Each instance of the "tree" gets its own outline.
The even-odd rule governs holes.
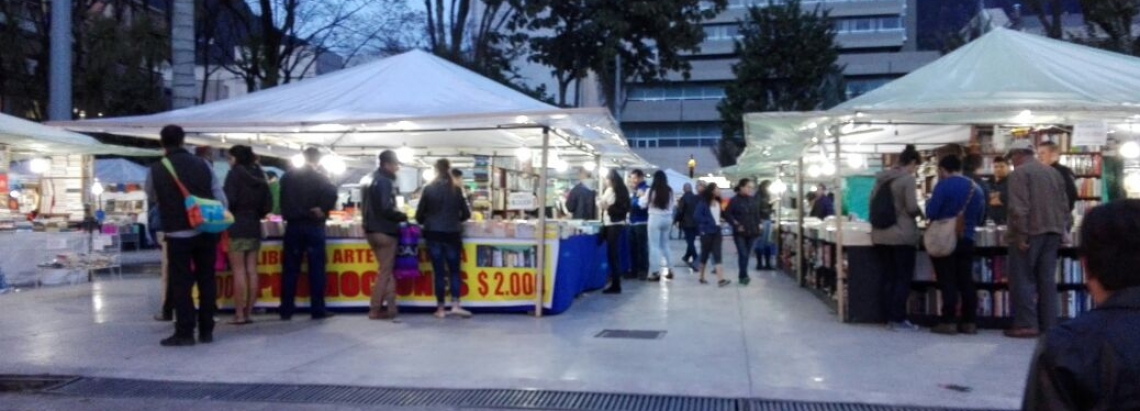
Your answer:
[[[722,139],[716,151],[722,166],[732,165],[745,145],[742,120],[743,114],[748,112],[805,111],[828,108],[845,99],[841,67],[836,64],[840,50],[835,42],[835,30],[829,18],[829,13],[818,6],[810,13],[805,13],[801,8],[799,0],[790,0],[785,3],[750,8],[747,19],[739,23],[740,39],[736,41],[735,49],[741,60],[732,67],[736,79],[728,84],[725,91],[726,96],[717,107],[723,122]]]
[[[715,17],[726,5],[728,0],[636,0],[618,1],[596,0],[530,0],[525,2],[518,26],[531,33],[528,44],[532,53],[530,60],[550,67],[558,83],[558,97],[560,104],[566,105],[569,86],[579,81],[592,71],[600,76],[604,98],[616,111],[620,106],[615,83],[633,79],[647,82],[663,79],[668,74],[678,72],[687,79],[690,64],[684,53],[697,51],[705,36],[700,22]],[[621,79],[615,78],[620,63]]]
[[[409,9],[404,0],[249,0],[221,0],[239,26],[232,30],[246,34],[245,41],[237,47],[239,56],[226,68],[245,79],[248,92],[288,83],[312,71],[322,63],[328,64],[340,54],[336,64],[341,67],[360,55],[387,49],[395,38],[403,38],[407,32],[415,31],[414,26],[420,18]]]
[[[1056,39],[1062,39],[1064,35],[1062,18],[1065,10],[1063,0],[1026,0],[1026,5],[1030,12],[1036,15],[1043,27],[1047,36]]]
[[[1133,22],[1140,11],[1140,0],[1081,0],[1081,5],[1088,32],[1088,43],[1093,46],[1130,55],[1140,55],[1140,43],[1132,32]],[[1104,38],[1097,38],[1099,33],[1103,33]]]

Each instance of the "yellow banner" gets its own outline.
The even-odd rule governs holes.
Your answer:
[[[534,241],[507,239],[466,240],[460,256],[461,286],[460,297],[466,307],[512,307],[533,306],[538,286],[535,280],[537,247]],[[354,240],[329,240],[326,250],[326,304],[331,307],[368,307],[379,266],[374,254],[364,239]],[[258,272],[259,282],[258,307],[275,308],[280,304],[283,253],[281,241],[268,241],[263,243],[259,258]],[[397,291],[400,306],[434,307],[436,303],[434,292],[434,270],[425,245],[421,245],[418,250],[420,276],[413,280],[398,281]],[[543,293],[543,307],[551,308],[558,251],[558,240],[547,241]],[[234,291],[232,273],[219,271],[217,278],[219,308],[232,308]],[[298,281],[296,304],[300,307],[308,306],[309,294],[307,264],[303,264]]]

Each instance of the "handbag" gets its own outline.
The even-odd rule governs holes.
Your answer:
[[[955,217],[932,221],[925,230],[923,237],[923,244],[928,255],[936,258],[949,256],[955,251],[957,242],[963,235],[965,226],[964,221],[964,213],[969,205],[976,189],[972,180],[970,183],[970,192],[963,207]]]
[[[184,204],[191,228],[203,233],[221,233],[230,227],[234,222],[234,217],[223,205],[220,201],[198,197],[190,194],[179,178],[170,161],[164,158],[162,162],[175,181],[184,198]]]

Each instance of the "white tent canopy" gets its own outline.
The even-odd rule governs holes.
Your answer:
[[[0,113],[0,144],[11,146],[13,150],[18,157],[59,154],[109,154],[132,155],[149,155],[148,151],[129,148],[104,145],[92,137],[41,124]]]
[[[180,124],[196,142],[269,145],[295,150],[304,145],[320,145],[346,156],[373,155],[381,148],[411,147],[420,153],[433,155],[490,154],[510,155],[516,147],[541,147],[544,127],[551,131],[550,146],[567,156],[578,154],[598,154],[619,164],[643,165],[643,161],[629,150],[614,121],[605,109],[558,109],[423,51],[417,50],[329,74],[230,99],[154,115],[60,123],[69,129],[141,136],[155,138],[162,127],[168,124]]]
[[[1128,131],[1134,121],[1140,122],[1140,58],[1000,28],[895,81],[824,112],[751,113],[744,118],[748,148],[738,161],[737,173],[768,172],[775,170],[773,163],[788,163],[813,152],[807,148],[819,145],[831,152],[838,137],[842,153],[887,153],[901,151],[903,144],[914,144],[921,149],[968,141],[971,125],[989,124],[994,125],[1020,124],[1029,125],[1071,124],[1086,120],[1106,121],[1113,130]]]

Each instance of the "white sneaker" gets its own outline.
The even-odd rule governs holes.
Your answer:
[[[914,332],[921,331],[921,328],[919,326],[915,325],[908,321],[904,321],[897,323],[888,323],[887,328],[892,331],[901,332]]]
[[[449,311],[448,315],[452,315],[467,319],[472,317],[473,315],[471,312],[462,308],[453,308]]]

